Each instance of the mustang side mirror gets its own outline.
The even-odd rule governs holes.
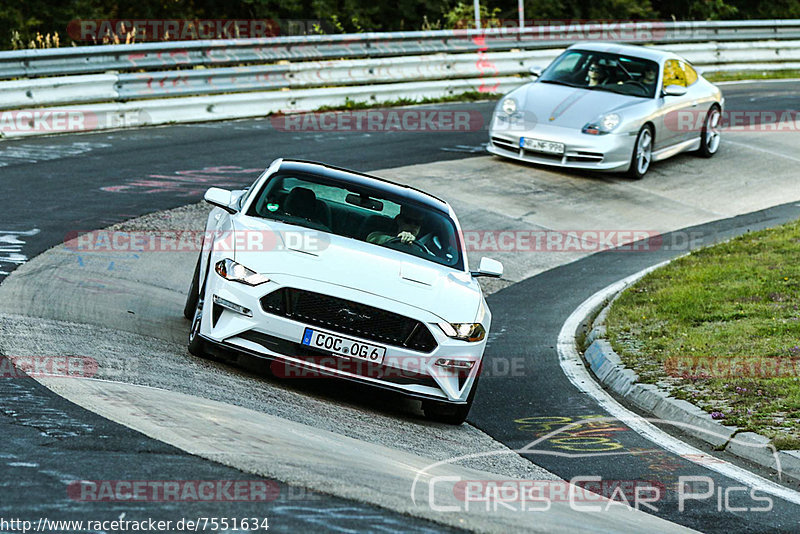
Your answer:
[[[675,85],[667,85],[663,91],[663,95],[668,96],[684,96],[687,92],[687,88],[683,86]]]
[[[233,192],[219,188],[213,187],[208,189],[204,196],[205,201],[212,205],[223,209],[230,213],[235,213],[237,210],[231,206],[232,197],[232,193]]]
[[[501,262],[487,257],[482,257],[477,271],[471,271],[471,275],[474,277],[479,277],[483,276],[488,277],[501,277],[503,273],[503,266]]]

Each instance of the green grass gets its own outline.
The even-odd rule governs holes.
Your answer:
[[[730,241],[691,253],[648,275],[622,294],[613,304],[608,316],[607,329],[611,344],[627,365],[638,373],[643,382],[658,383],[670,390],[673,395],[694,403],[724,422],[768,436],[778,448],[799,449],[800,443],[800,220],[781,227],[750,233]]]
[[[703,77],[712,82],[751,80],[773,79],[800,78],[800,70],[792,69],[782,69],[784,70],[764,71],[727,71],[704,74]]]

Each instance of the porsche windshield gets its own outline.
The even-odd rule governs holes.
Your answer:
[[[271,219],[326,232],[388,248],[461,270],[463,265],[455,224],[446,214],[429,207],[384,195],[378,190],[368,189],[360,185],[332,181],[313,175],[297,173],[279,173],[268,180],[251,203],[247,215]]]
[[[566,85],[579,88],[605,91],[645,98],[653,98],[656,91],[659,68],[656,62],[640,58],[593,51],[569,50],[559,57],[545,70],[539,80],[540,82]]]

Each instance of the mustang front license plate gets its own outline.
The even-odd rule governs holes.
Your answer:
[[[302,344],[314,348],[321,350],[328,351],[334,354],[367,361],[373,363],[382,363],[386,351],[385,347],[374,345],[351,339],[341,336],[309,328],[306,328],[302,340]]]
[[[551,154],[563,154],[565,150],[565,146],[563,143],[553,142],[522,137],[520,140],[520,147],[529,150]]]

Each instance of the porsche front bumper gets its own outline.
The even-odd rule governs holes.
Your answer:
[[[540,125],[528,130],[505,125],[501,120],[495,118],[490,133],[490,138],[487,150],[493,154],[527,162],[554,166],[613,172],[627,170],[630,164],[637,132],[613,133],[601,135],[589,135],[573,129],[550,125]],[[566,146],[563,154],[548,154],[521,148],[519,143],[522,138],[535,139],[562,143]]]

